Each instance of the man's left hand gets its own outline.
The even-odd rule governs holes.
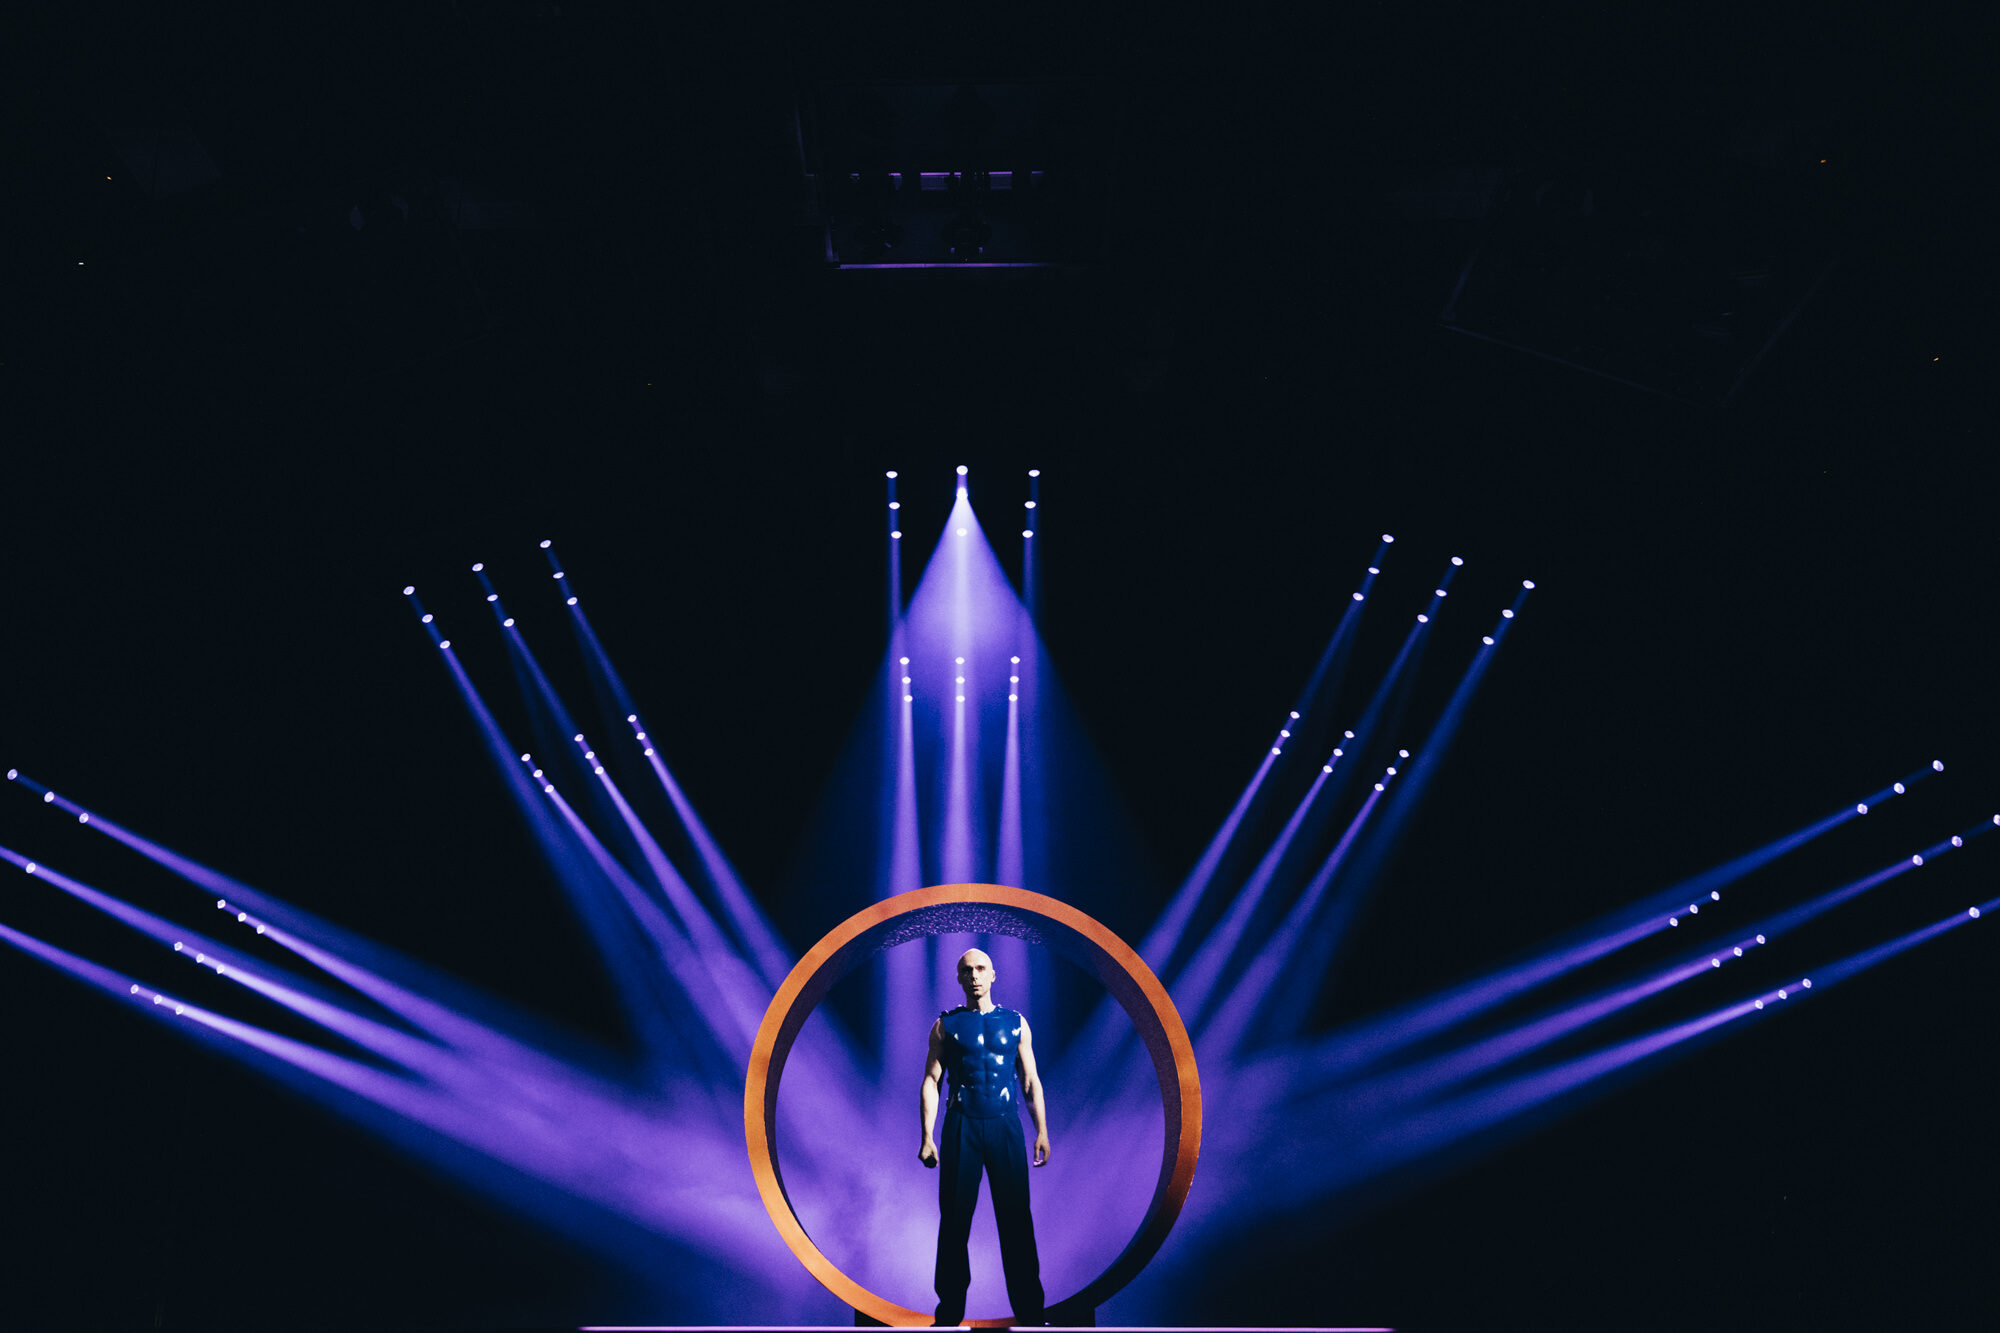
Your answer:
[[[1034,1146],[1033,1165],[1039,1167],[1047,1163],[1050,1153],[1050,1142],[1046,1131],[1037,1134]]]

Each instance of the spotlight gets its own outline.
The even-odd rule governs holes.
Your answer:
[[[1024,529],[1021,535],[1025,538],[1032,538],[1034,534],[1033,529]]]
[[[1353,600],[1357,602],[1365,600],[1364,596],[1361,592],[1357,592],[1352,595]]]
[[[1346,730],[1343,734],[1345,739],[1352,739],[1355,737],[1355,733],[1350,730]],[[2000,822],[2000,816],[1996,816],[1996,822]]]
[[[1733,950],[1733,955],[1740,958],[1743,954],[1742,946],[1736,946]]]
[[[1975,906],[1968,909],[1970,918],[1977,919],[1980,915],[1980,909]]]
[[[1008,697],[1010,702],[1018,702],[1018,695],[1010,693]]]
[[[913,702],[913,695],[907,694],[904,697],[904,701],[907,703]]]
[[[476,562],[471,568],[473,572],[483,572],[484,567],[483,562]]]
[[[1954,848],[1963,847],[1963,842],[1962,837],[1958,835],[1954,835],[1951,839],[1951,844]],[[83,818],[87,819],[87,815]]]
[[[1461,567],[1464,562],[1462,558],[1455,556],[1451,558],[1451,564],[1455,567]]]
[[[1760,1010],[1764,1007],[1764,1003],[1761,999],[1754,1001],[1755,1008]]]
[[[89,821],[89,815],[86,813],[80,813],[78,817],[79,823],[87,824]]]
[[[563,571],[557,571],[552,576],[553,579],[560,580],[564,579],[567,574]]]
[[[1504,619],[1511,619],[1515,617],[1515,612],[1511,609],[1503,609],[1501,613]]]
[[[649,747],[643,751],[644,756],[649,757],[653,757],[655,754],[655,750]]]
[[[1868,813],[1868,807],[1866,803],[1858,803],[1855,811],[1859,814],[1864,815]]]
[[[1897,794],[1905,794],[1906,788],[1902,782],[1896,782],[1893,786],[1892,790]]]
[[[962,666],[966,660],[962,657],[956,657],[954,660],[956,665]]]
[[[909,657],[902,657],[898,659],[900,665],[907,666],[911,663]]]
[[[1281,754],[1280,748],[1272,747],[1271,752],[1272,756],[1277,756]]]
[[[1387,775],[1391,776],[1396,775],[1397,771],[1395,767],[1392,766],[1386,769]]]
[[[441,650],[448,650],[450,647],[450,640],[442,640],[439,645]]]
[[[573,742],[581,743],[585,740],[583,734],[579,733],[573,736]]]
[[[1922,855],[1912,855],[1912,864],[1919,867],[1924,864]]]
[[[1385,543],[1393,543],[1395,539],[1391,534],[1383,533],[1381,540]]]
[[[1399,758],[1406,759],[1410,757],[1410,752],[1399,749],[1398,754]]]
[[[413,585],[406,585],[403,590],[403,594],[407,596],[413,595],[415,590]]]
[[[1323,766],[1322,772],[1326,774],[1331,774],[1333,771],[1331,764]]]
[[[962,686],[965,682],[965,679],[962,675],[955,678],[955,683]]]
[[[1669,923],[1670,927],[1677,927],[1679,923],[1677,917],[1669,917]]]
[[[967,535],[968,529],[961,527],[956,530],[956,534],[962,536]]]
[[[531,762],[531,753],[522,753],[519,759],[523,762]]]
[[[1292,720],[1298,720],[1300,717],[1300,713],[1296,711],[1289,711],[1289,718]],[[1017,658],[1013,660],[1020,660]]]
[[[637,719],[635,714],[629,714],[625,720],[629,723],[636,723]]]
[[[969,470],[966,465],[958,465],[956,469],[956,474],[962,477],[967,475]]]
[[[1282,738],[1290,738],[1291,734],[1288,730],[1281,730],[1280,734]]]
[[[28,861],[25,865],[25,873],[32,875],[36,873],[36,864]]]
[[[1018,684],[1020,678],[1016,675],[1010,675],[1009,680],[1010,684]]]
[[[545,776],[544,770],[538,768],[532,771],[531,776],[537,779],[543,779]]]
[[[1688,910],[1689,914],[1698,916],[1699,910],[1698,904],[1690,904]]]
[[[888,506],[890,510],[895,511],[900,509],[900,502],[892,501]]]
[[[1719,891],[1711,890],[1711,901],[1720,901],[1720,896]]]
[[[1024,507],[1028,509],[1033,509],[1037,507],[1037,503],[1033,500],[1024,501]]]
[[[498,601],[497,593],[489,594],[486,599],[489,603]]]
[[[54,801],[56,795],[51,791],[44,793],[43,798],[44,803],[50,803]]]
[[[961,703],[965,701],[965,696],[961,695],[956,696],[956,701]]]
[[[515,624],[515,620],[512,618],[508,618],[503,621],[503,627],[512,628]]]
[[[1374,790],[1379,793],[1385,790],[1384,784],[1379,782],[1374,785]]]
[[[1492,646],[1494,643],[1494,639],[1490,636],[1482,636],[1482,643],[1487,646]]]
[[[1766,943],[1766,936],[1760,934],[1755,937],[1756,943],[1760,945]]]
[[[1812,984],[1809,978],[1807,979],[1802,979],[1801,986],[1807,989],[1811,988]]]
[[[890,536],[894,539],[899,539],[903,535],[900,530],[892,530]]]
[[[1333,756],[1337,758],[1344,756],[1344,750],[1337,747],[1333,752]]]
[[[1027,475],[1031,478],[1038,478],[1041,474],[1039,469],[1030,469]]]
[[[8,781],[16,780],[18,776],[18,770],[9,768],[6,777]]]
[[[421,619],[422,623],[429,624],[433,622],[433,616],[427,612]]]
[[[1420,613],[1417,617],[1418,623],[1428,623],[1429,619],[1427,614]]]
[[[890,470],[885,473],[886,477],[890,479],[896,479],[898,475],[895,470]]]
[[[1446,590],[1439,588],[1441,589],[1434,589],[1434,596],[1442,598],[1447,595]]]
[[[1379,575],[1379,568],[1371,566],[1367,571],[1369,575]]]
[[[1941,761],[1934,760],[1931,765],[1932,769],[1937,772],[1942,772],[1944,767]]]
[[[540,549],[549,549],[551,545],[551,540],[545,539],[539,543]]]
[[[906,686],[912,684],[912,678],[906,675],[902,677],[901,683],[905,684]]]
[[[1524,589],[1530,590],[1534,590],[1536,586],[1532,580],[1524,580],[1522,585]]]
[[[566,605],[574,606],[577,605],[578,597],[572,596],[566,599]]]
[[[1719,968],[1721,964],[1719,958],[1711,958],[1711,966],[1714,968]]]

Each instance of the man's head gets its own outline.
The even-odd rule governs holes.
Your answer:
[[[957,962],[957,980],[965,995],[967,1006],[976,1009],[982,1007],[982,1002],[989,999],[994,976],[991,959],[982,950],[972,949],[964,953]]]

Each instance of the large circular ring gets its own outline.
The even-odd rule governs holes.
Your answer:
[[[1055,1304],[1095,1309],[1130,1282],[1158,1251],[1182,1209],[1197,1165],[1203,1110],[1197,1068],[1187,1031],[1163,985],[1133,949],[1093,918],[1054,898],[1012,887],[983,884],[950,884],[914,890],[873,904],[834,928],[801,959],[775,994],[757,1034],[747,1070],[744,1107],[749,1158],[760,1195],[782,1238],[809,1272],[834,1295],[863,1315],[891,1326],[926,1325],[931,1316],[897,1305],[859,1285],[827,1259],[807,1235],[788,1200],[778,1163],[775,1111],[784,1064],[807,1017],[835,983],[873,954],[911,940],[958,931],[1005,935],[1047,947],[1099,977],[1133,1021],[1153,1058],[1166,1115],[1163,1157],[1154,1195],[1133,1238],[1106,1269],[1074,1296]],[[1006,1326],[1005,1317],[969,1320],[974,1326]]]

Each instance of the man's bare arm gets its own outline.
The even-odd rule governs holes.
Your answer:
[[[1040,1079],[1032,1044],[1032,1034],[1025,1016],[1022,1020],[1018,1050],[1021,1082],[1026,1102],[1036,1128],[1036,1135],[1032,1164],[1039,1167],[1047,1163],[1050,1153],[1044,1090]]]
[[[920,1091],[921,1137],[919,1160],[927,1167],[935,1168],[938,1164],[938,1156],[933,1135],[933,1130],[940,1093],[940,1085],[943,1073],[942,1058],[943,1032],[940,1018],[929,1032],[926,1067]]]

